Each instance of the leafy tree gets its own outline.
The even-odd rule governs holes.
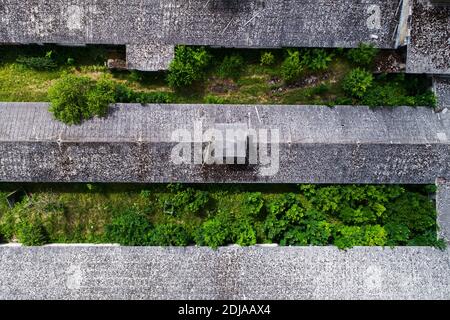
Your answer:
[[[86,77],[79,77],[72,75],[66,74],[57,81],[49,90],[48,95],[51,103],[50,110],[53,114],[55,118],[69,125],[81,123],[83,119],[89,118],[92,116],[88,101],[88,94],[91,89],[92,91],[93,81]]]

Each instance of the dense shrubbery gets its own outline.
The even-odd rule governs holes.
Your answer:
[[[169,185],[165,190],[154,187],[147,191],[142,191],[134,203],[119,207],[120,203],[107,207],[108,217],[101,225],[76,226],[76,220],[64,222],[68,210],[63,202],[49,202],[44,196],[33,199],[33,208],[20,204],[16,208],[5,211],[0,220],[0,227],[6,239],[17,238],[26,245],[40,245],[49,242],[98,242],[119,243],[123,245],[182,246],[193,244],[216,247],[234,243],[244,246],[260,243],[278,243],[282,245],[326,245],[333,244],[343,249],[355,246],[433,245],[440,248],[445,243],[437,240],[435,205],[426,192],[433,191],[417,187],[408,189],[398,186],[324,186],[302,185],[296,190],[278,193],[249,192],[243,187],[211,187],[208,191],[180,185]],[[89,188],[90,198],[106,191],[101,188]],[[83,236],[83,232],[90,232],[93,227],[97,228],[96,235]],[[89,212],[89,221],[93,213]]]
[[[129,209],[123,213],[117,214],[109,225],[106,226],[105,233],[105,239],[107,242],[118,243],[123,245],[138,246],[147,245],[149,242],[148,236],[152,226],[148,219],[141,213],[134,209]]]
[[[398,106],[423,106],[434,107],[436,104],[436,98],[434,94],[424,83],[425,81],[420,82],[409,79],[406,78],[404,74],[389,77],[386,75],[382,75],[378,77],[371,88],[369,88],[362,98],[362,104],[373,107],[380,106],[387,106],[391,107]]]
[[[2,243],[6,241],[2,228],[1,224],[0,226],[0,243]]]
[[[375,58],[379,52],[379,49],[375,48],[373,44],[368,44],[362,43],[357,47],[359,48],[354,48],[349,50],[347,55],[350,61],[357,66],[364,67],[370,67],[373,63]]]
[[[303,63],[306,67],[312,71],[323,71],[327,69],[329,65],[333,60],[333,54],[329,54],[325,49],[305,49],[302,56]]]
[[[283,245],[327,245],[331,243],[341,248],[348,248],[354,246],[368,246],[403,245],[408,243],[427,244],[431,240],[425,236],[436,229],[436,218],[434,204],[427,196],[412,192],[396,186],[333,186],[325,187],[305,185],[300,187],[300,193],[286,193],[264,198],[261,193],[243,193],[239,205],[239,212],[231,213],[220,209],[209,213],[205,219],[190,227],[191,233],[182,224],[164,223],[150,232],[151,245],[185,245],[193,242],[199,245],[209,246],[214,248],[231,243],[236,243],[243,246],[255,244],[259,242],[274,242]],[[169,206],[163,197],[160,201],[170,218],[176,217],[180,219],[189,213],[201,216],[210,200],[207,193],[189,188],[185,189],[179,186],[173,192]]]
[[[287,50],[287,55],[288,55],[284,61],[281,67],[281,74],[284,80],[289,83],[294,81],[298,79],[300,76],[303,70],[303,66],[300,57],[300,52],[297,50]]]
[[[48,95],[51,103],[50,112],[52,112],[55,118],[67,124],[77,124],[81,123],[83,119],[89,118],[95,115],[92,111],[88,104],[88,94],[93,88],[93,83],[88,77],[79,77],[72,75],[65,75],[55,83],[53,87],[50,88]],[[103,109],[97,110],[99,116]]]
[[[356,98],[363,98],[365,94],[372,85],[373,83],[373,77],[371,73],[365,70],[358,68],[356,68],[349,73],[345,78],[343,84],[343,88],[346,93],[350,96]]]
[[[347,83],[347,91],[342,90],[345,75],[351,70],[357,67],[370,72],[377,57],[384,58],[388,57],[369,44],[360,44],[358,48],[348,50],[343,48],[333,49],[303,48],[284,50],[244,50],[179,46],[169,72],[152,72],[108,70],[105,64],[113,49],[105,46],[88,46],[81,48],[71,48],[51,45],[39,46],[0,46],[0,78],[3,85],[0,89],[0,95],[4,101],[37,101],[48,100],[47,89],[65,73],[90,76],[92,87],[96,87],[96,79],[101,75],[110,74],[115,87],[115,102],[158,103],[217,103],[244,104],[262,103],[266,104],[316,104],[333,106],[341,104],[379,106],[435,106],[436,98],[430,89],[431,83],[423,80],[421,75],[406,75],[407,81],[397,81],[395,76],[391,75],[382,80],[382,76],[375,76],[372,86],[366,90],[360,87],[358,81]],[[57,115],[71,123],[79,123],[84,117],[82,110],[86,111],[88,117],[104,113],[112,89],[103,87],[104,91],[89,93],[90,98],[84,106],[71,103],[60,105],[55,109]],[[114,57],[125,54],[122,48],[115,48]],[[415,90],[408,88],[416,86],[416,81],[428,85]],[[285,60],[280,59],[285,52]],[[74,90],[80,88],[74,85]],[[349,82],[352,74],[347,78]]]
[[[28,221],[23,221],[19,223],[17,230],[17,237],[20,242],[21,243],[26,246],[40,246],[48,243],[49,240],[47,231],[43,224],[40,220],[32,220]]]
[[[212,56],[207,52],[205,48],[196,48],[184,46],[178,46],[176,49],[175,57],[170,65],[167,80],[169,85],[174,88],[181,88],[186,87],[199,80],[204,78],[206,69],[209,65]]]

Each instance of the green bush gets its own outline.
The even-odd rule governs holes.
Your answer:
[[[242,208],[242,210],[244,214],[252,217],[256,217],[260,216],[261,212],[262,209],[264,205],[264,201],[261,192],[257,192],[253,193],[250,193],[246,195]]]
[[[184,214],[197,214],[201,212],[209,202],[209,196],[208,192],[192,189],[194,188],[186,188],[178,184],[174,184],[172,185],[168,185],[168,189],[172,193],[168,196],[163,196],[159,198],[161,205],[164,209],[165,212],[175,216],[180,216]]]
[[[361,227],[357,226],[343,226],[336,228],[333,236],[335,240],[334,243],[338,248],[343,249],[351,248],[357,246],[382,246],[386,245],[387,241],[387,235],[386,230],[382,227],[378,225],[369,225]]]
[[[436,237],[436,233],[432,231],[429,231],[425,233],[420,235],[419,235],[412,239],[408,241],[407,245],[410,246],[432,246],[437,248],[443,250],[447,248],[447,242],[443,239],[439,239]]]
[[[408,228],[411,233],[411,237],[426,233],[427,231],[436,230],[436,208],[435,203],[426,196],[411,192],[406,192],[393,201],[386,204],[386,208],[388,213],[383,219],[384,224],[391,224],[402,225]]]
[[[327,70],[329,66],[333,59],[333,54],[329,54],[326,50],[322,49],[308,49],[302,54],[303,64],[306,66],[311,70],[314,71],[322,71]]]
[[[284,61],[281,67],[281,75],[285,82],[289,83],[294,81],[298,79],[303,71],[303,67],[300,58],[300,54],[298,50],[290,50],[292,49],[288,50],[287,51],[288,56],[287,57]]]
[[[429,84],[425,81],[423,79],[419,80],[416,78],[407,77],[403,74],[395,75],[396,76],[382,74],[377,77],[373,85],[366,93],[362,101],[363,104],[373,107],[382,106],[421,106],[436,107],[436,98],[433,92],[429,88]]]
[[[172,223],[162,224],[156,225],[154,229],[150,231],[148,244],[152,246],[187,246],[190,242],[190,238],[189,234],[183,226]]]
[[[169,85],[174,88],[181,88],[189,86],[194,82],[203,79],[205,75],[205,71],[209,64],[212,56],[207,52],[205,48],[193,48],[185,46],[177,46],[175,57],[169,67],[169,73],[167,79]]]
[[[348,52],[348,59],[356,65],[362,67],[370,67],[373,63],[375,58],[379,52],[379,49],[375,48],[373,44],[368,44],[363,43],[359,44],[358,48],[350,49]]]
[[[371,73],[362,69],[358,68],[351,71],[345,78],[343,82],[343,88],[346,93],[351,97],[358,98],[363,98],[368,89],[372,86],[373,81],[373,77]]]
[[[244,66],[244,59],[239,55],[233,55],[229,56],[226,56],[223,61],[219,67],[217,71],[218,76],[222,78],[230,78],[235,79],[239,78],[240,75]]]
[[[382,106],[415,106],[415,97],[405,96],[404,90],[400,87],[394,84],[386,83],[388,84],[376,84],[369,89],[364,96],[362,103],[369,106],[373,107]]]
[[[232,231],[231,238],[232,242],[238,245],[243,246],[251,246],[257,244],[257,236],[253,221],[244,219],[246,220],[239,220],[235,221]]]
[[[87,117],[98,116],[104,116],[108,113],[109,105],[115,102],[115,96],[116,92],[115,83],[111,80],[107,78],[102,78],[96,82],[96,83],[87,93],[87,104],[89,116]]]
[[[260,62],[261,66],[272,66],[275,62],[275,57],[273,53],[269,52],[263,52],[261,55]]]
[[[17,232],[17,237],[20,243],[26,246],[40,246],[48,243],[49,239],[47,232],[43,224],[39,219],[34,221],[23,221],[19,224]]]
[[[114,243],[118,243],[122,245],[137,246],[147,245],[149,241],[149,234],[152,228],[152,226],[148,219],[141,213],[133,209],[130,209],[113,217],[112,221],[105,227],[105,240]]]
[[[308,236],[307,236],[305,231],[303,231],[303,228],[299,227],[293,227],[288,230],[288,231],[284,233],[283,239],[281,239],[280,244],[282,246],[307,246],[308,244]]]
[[[88,93],[93,89],[93,81],[86,77],[79,77],[72,75],[64,75],[49,89],[48,96],[51,103],[50,110],[53,114],[55,118],[69,125],[81,123],[84,119],[87,119],[93,116],[89,107],[88,100]]]
[[[197,231],[195,235],[195,241],[197,245],[204,246],[208,246],[214,249],[227,244],[231,235],[229,221],[222,216],[218,215],[216,217],[206,220]]]
[[[57,68],[58,66],[56,62],[52,59],[52,51],[50,51],[43,57],[29,57],[21,56],[16,59],[16,62],[28,68],[36,70],[43,71],[53,70]]]

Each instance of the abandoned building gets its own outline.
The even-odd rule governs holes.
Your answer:
[[[55,44],[66,45],[105,44],[126,46],[126,66],[130,69],[149,71],[166,70],[173,58],[176,45],[246,48],[320,47],[354,47],[363,42],[370,42],[383,49],[406,48],[406,73],[426,74],[433,78],[433,87],[438,99],[438,108],[378,108],[339,106],[331,109],[320,106],[209,105],[157,104],[145,107],[137,104],[114,104],[108,117],[91,119],[78,126],[67,126],[52,119],[46,103],[16,103],[0,102],[0,182],[26,182],[185,183],[286,183],[353,184],[437,184],[438,217],[441,236],[450,242],[450,5],[447,0],[350,0],[328,1],[304,0],[130,0],[125,1],[91,0],[0,0],[0,44]],[[345,252],[329,247],[282,248],[276,247],[224,248],[214,251],[204,248],[142,248],[111,246],[98,247],[54,246],[31,248],[0,246],[0,299],[49,298],[107,298],[164,299],[318,299],[322,298],[353,299],[448,299],[450,295],[450,249],[440,251],[432,247],[358,248]],[[278,150],[279,161],[251,164],[247,153],[235,153],[243,165],[172,164],[170,157],[175,144],[172,134],[177,130],[193,131],[197,120],[205,127],[225,131],[230,124],[245,130],[279,130]],[[204,143],[193,138],[185,142],[190,146]],[[142,287],[132,286],[133,280],[146,282]],[[264,174],[265,169],[275,167],[273,174]],[[250,144],[247,135],[241,143]]]

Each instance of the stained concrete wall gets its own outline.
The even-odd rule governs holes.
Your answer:
[[[119,105],[112,107],[110,115],[104,119],[93,119],[79,126],[70,127],[52,119],[46,104],[23,103],[0,103],[0,181],[41,182],[153,182],[220,183],[224,182],[265,183],[410,183],[426,184],[434,183],[437,176],[450,179],[450,113],[434,113],[433,109],[403,107],[372,110],[366,107],[283,106],[191,105]],[[186,129],[193,133],[194,121],[201,121],[205,131],[218,123],[248,123],[252,129],[278,129],[280,137],[279,171],[274,176],[265,176],[262,171],[266,166],[261,164],[244,166],[228,165],[174,164],[170,157],[172,149],[177,143],[172,140],[172,133],[178,129]]]
[[[245,248],[231,247],[215,250],[194,247],[180,248],[90,246],[92,247],[66,246],[31,248],[0,246],[0,299],[372,299],[450,299],[450,252],[431,248],[401,247],[393,249],[385,248],[355,248],[348,251],[341,251],[332,247],[277,247],[271,248],[255,247]]]

